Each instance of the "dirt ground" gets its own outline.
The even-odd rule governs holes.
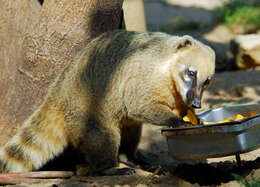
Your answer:
[[[45,187],[49,186],[56,187],[90,186],[94,187],[105,186],[113,186],[117,187],[122,186],[126,187],[133,186],[143,187],[147,186],[156,187],[178,186],[185,187],[214,186],[228,187],[237,186],[242,186],[231,177],[233,173],[249,178],[260,178],[260,149],[255,150],[247,153],[241,154],[242,165],[238,166],[234,156],[215,158],[204,160],[188,161],[184,162],[175,160],[169,156],[166,139],[161,134],[160,127],[145,124],[143,128],[142,138],[139,147],[138,156],[140,169],[136,169],[136,174],[126,176],[80,177],[74,177],[67,179],[52,179],[44,180],[40,183],[32,184],[6,185],[19,187],[30,186],[40,186]],[[249,70],[247,71],[238,71],[217,73],[213,83],[210,88],[203,96],[203,110],[219,107],[224,103],[241,104],[256,103],[260,103],[260,70]],[[148,29],[155,30],[159,30],[161,25],[167,24],[174,15],[186,16],[183,19],[188,20],[192,19],[199,22],[203,25],[202,29],[209,28],[214,31],[212,22],[214,22],[214,16],[211,12],[215,7],[220,5],[218,0],[213,1],[205,0],[200,1],[192,0],[187,1],[171,0],[167,0],[172,4],[162,3],[162,1],[145,0],[145,8],[147,16]],[[210,33],[204,33],[204,29],[202,34],[210,38],[226,42],[231,38],[220,38],[224,35],[218,32],[217,35]],[[120,167],[126,167],[122,163]]]

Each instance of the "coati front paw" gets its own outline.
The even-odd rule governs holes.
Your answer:
[[[105,171],[104,170],[104,174],[109,176],[118,175],[132,175],[136,173],[136,170],[133,168],[112,168],[110,169],[109,169]]]
[[[136,170],[133,168],[121,168],[121,172],[126,174],[127,175],[132,175],[136,173]]]
[[[76,175],[78,176],[82,176],[95,175],[93,176],[100,175],[105,175],[109,176],[118,175],[131,175],[137,172],[136,171],[134,168],[119,168],[115,167],[107,169],[101,171],[93,170],[94,169],[90,167],[92,166],[84,165],[78,165],[76,168]]]
[[[171,125],[167,125],[173,128],[185,128],[194,126],[191,124],[193,123],[187,122],[186,122],[181,118],[170,118],[167,123]]]
[[[134,168],[140,168],[140,166],[135,163],[136,157],[136,155],[132,155],[131,157],[129,156],[124,155],[126,154],[120,154],[119,157],[119,163],[121,163],[129,167]]]
[[[182,128],[193,127],[194,125],[192,123],[183,121],[184,122],[180,123],[177,127],[176,125],[177,128]]]

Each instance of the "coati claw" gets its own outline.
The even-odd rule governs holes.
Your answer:
[[[129,169],[126,173],[126,174],[131,175],[135,174],[136,172],[137,171],[133,168],[127,168]],[[125,169],[127,169],[126,167]],[[124,168],[123,167],[123,169],[124,169]]]

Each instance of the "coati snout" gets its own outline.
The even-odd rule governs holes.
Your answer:
[[[190,78],[190,84],[189,82],[190,88],[187,92],[187,104],[190,105],[194,108],[201,108],[201,101],[203,92],[210,82],[210,77],[203,82],[203,83],[198,85],[197,75],[197,71],[193,71],[189,70],[188,71],[187,73]]]

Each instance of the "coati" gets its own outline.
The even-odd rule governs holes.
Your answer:
[[[89,174],[95,174],[115,168],[118,164],[118,156],[119,150],[124,151],[129,158],[133,158],[141,135],[142,122],[158,125],[178,126],[184,123],[182,119],[188,109],[200,107],[202,93],[208,86],[214,74],[215,64],[215,54],[211,48],[188,36],[178,37],[160,33],[138,32],[131,32],[120,30],[105,32],[91,41],[86,46],[63,71],[51,86],[44,101],[34,113],[27,119],[14,137],[0,150],[0,172],[17,172],[37,170],[47,162],[63,152],[68,145],[72,145],[83,153],[87,164],[85,172]]]

